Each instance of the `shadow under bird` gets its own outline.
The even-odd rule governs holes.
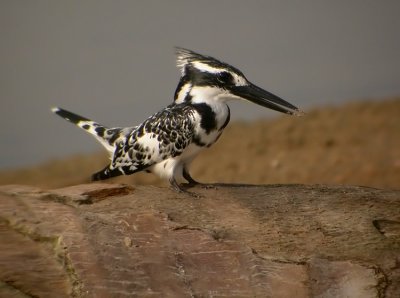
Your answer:
[[[92,180],[102,180],[121,175],[128,175],[141,171],[152,172],[169,181],[172,188],[179,192],[188,192],[177,182],[186,179],[190,186],[199,183],[189,175],[189,166],[200,151],[213,145],[219,138],[230,119],[230,110],[227,104],[228,100],[246,100],[267,108],[292,115],[304,114],[295,106],[275,95],[251,83],[240,70],[228,64],[211,57],[199,54],[183,48],[176,48],[177,65],[181,72],[181,76],[172,103],[137,126],[109,128],[93,121],[58,107],[51,109],[54,113],[71,122],[93,135],[109,151],[111,162],[105,168],[92,176]]]

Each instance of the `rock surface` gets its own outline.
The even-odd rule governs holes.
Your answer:
[[[211,189],[195,188],[191,191],[202,195],[197,199],[162,188],[146,186],[134,187],[124,185],[94,183],[47,191],[36,188],[12,185],[0,187],[0,297],[319,297],[400,297],[400,191],[374,189],[370,188],[315,185],[275,185],[261,186],[239,185],[217,185]]]

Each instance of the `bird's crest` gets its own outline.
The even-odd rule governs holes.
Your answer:
[[[182,75],[185,75],[186,68],[190,66],[199,70],[199,71],[213,73],[219,73],[228,71],[235,73],[239,75],[244,76],[241,71],[234,67],[224,62],[218,60],[212,57],[200,54],[184,48],[176,47],[175,49],[177,62],[177,66],[181,71]]]

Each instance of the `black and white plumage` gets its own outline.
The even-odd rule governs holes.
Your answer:
[[[177,64],[181,71],[181,77],[175,93],[174,102],[159,112],[150,117],[141,124],[137,126],[125,128],[108,128],[90,120],[60,108],[53,108],[52,111],[90,133],[109,151],[111,162],[107,167],[91,176],[93,180],[101,180],[121,175],[127,175],[144,170],[155,173],[161,177],[168,180],[173,188],[181,193],[184,189],[176,182],[183,178],[191,184],[198,183],[189,175],[189,166],[198,153],[203,149],[209,147],[217,141],[230,119],[230,111],[226,101],[233,99],[244,99],[280,112],[296,115],[303,114],[297,107],[249,82],[240,70],[214,58],[206,56],[181,48],[176,48]]]

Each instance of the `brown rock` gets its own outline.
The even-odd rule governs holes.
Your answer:
[[[192,189],[203,196],[199,199],[177,194],[165,188],[128,186],[96,183],[48,191],[22,186],[5,186],[0,188],[0,297],[300,297],[400,297],[400,192],[359,187],[284,185],[252,186],[246,185],[216,185],[217,189]]]

